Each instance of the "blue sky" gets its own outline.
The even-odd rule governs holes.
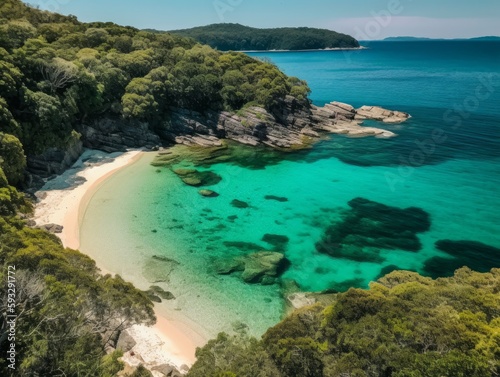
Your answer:
[[[220,22],[233,22],[258,27],[305,26],[325,28],[347,33],[359,39],[380,39],[390,36],[410,35],[415,36],[449,38],[500,35],[500,0],[307,0],[120,0],[26,0],[27,3],[65,14],[73,14],[83,21],[111,21],[140,28],[153,28],[163,30],[186,28]]]

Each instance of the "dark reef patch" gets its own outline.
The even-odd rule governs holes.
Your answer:
[[[417,272],[417,271],[409,269],[405,269],[400,267],[396,265],[389,265],[384,267],[380,270],[380,271],[379,275],[374,279],[376,281],[392,272],[397,271],[402,271],[402,270],[406,271]]]
[[[227,247],[235,248],[241,251],[246,252],[254,252],[267,249],[257,244],[247,242],[239,241],[225,241],[223,244]]]
[[[239,209],[245,209],[250,207],[250,206],[247,202],[236,199],[234,199],[231,203],[232,206]]]
[[[480,242],[463,240],[459,241],[445,240],[436,241],[436,248],[450,255],[450,257],[434,257],[427,260],[424,266],[424,272],[432,277],[453,276],[454,272],[461,267],[466,266],[478,272],[487,272],[494,268],[500,267],[500,249]]]
[[[265,198],[267,200],[269,200],[281,202],[287,202],[289,201],[288,198],[284,197],[277,196],[271,195],[266,195]]]
[[[276,250],[283,251],[286,247],[289,241],[288,237],[283,235],[269,234],[265,234],[261,240],[273,246]]]
[[[350,289],[351,288],[366,288],[365,280],[361,278],[354,278],[356,279],[352,279],[340,282],[336,282],[332,283],[329,289],[324,292],[326,293],[333,293],[344,292]]]
[[[362,262],[382,263],[385,259],[380,256],[380,249],[398,249],[415,252],[420,250],[422,246],[416,234],[430,230],[430,217],[428,213],[419,208],[412,207],[404,209],[389,206],[362,198],[355,198],[348,203],[351,209],[343,214],[341,220],[328,228],[321,241],[316,244],[317,251],[338,258],[342,258]]]

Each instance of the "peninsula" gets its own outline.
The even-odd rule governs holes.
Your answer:
[[[224,23],[222,24],[216,24],[188,29],[170,31],[170,33],[192,38],[199,42],[210,46],[221,51],[253,51],[286,50],[309,50],[332,49],[346,49],[359,48],[360,46],[357,40],[348,35],[325,29],[301,27],[295,28],[290,27],[286,28],[259,29],[238,24]]]

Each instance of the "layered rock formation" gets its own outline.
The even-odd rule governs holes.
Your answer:
[[[190,146],[219,147],[223,145],[222,138],[253,146],[263,145],[282,150],[293,150],[307,147],[316,141],[323,135],[329,133],[346,135],[350,137],[394,137],[395,133],[379,128],[363,126],[363,121],[372,120],[388,123],[401,123],[409,118],[408,114],[376,107],[364,106],[358,109],[340,102],[333,102],[322,107],[312,106],[309,102],[299,101],[292,96],[288,96],[271,111],[258,107],[251,107],[240,110],[237,114],[225,111],[219,112],[212,111],[203,114],[184,109],[172,108],[168,119],[154,131],[145,123],[133,122],[117,119],[102,119],[82,126],[81,130],[83,146],[108,152],[122,151],[128,148],[144,148],[155,149],[158,145],[175,144],[182,144]],[[78,158],[79,152],[75,145],[64,151],[48,151],[45,156],[29,159],[29,167],[31,171],[43,176],[60,173]]]
[[[299,149],[312,143],[325,133],[342,134],[352,137],[364,137],[368,136],[383,137],[392,137],[397,135],[387,130],[373,127],[366,127],[362,125],[364,120],[374,120],[386,123],[400,123],[406,121],[410,116],[406,113],[388,110],[378,107],[364,106],[357,110],[350,105],[338,102],[333,102],[322,107],[299,102],[295,98],[288,96],[279,107],[271,113],[260,107],[249,107],[235,114],[227,112],[211,113],[204,115],[184,110],[174,109],[168,125],[168,131],[163,132],[163,136],[181,144],[207,146],[221,146],[221,138],[230,139],[245,144],[254,146],[263,145],[280,149]]]

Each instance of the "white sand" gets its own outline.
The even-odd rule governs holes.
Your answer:
[[[84,167],[71,177],[72,182],[76,178],[85,182],[77,186],[64,189],[50,189],[50,187],[57,187],[63,185],[68,178],[68,174],[56,178],[44,186],[37,196],[43,198],[36,205],[34,219],[38,225],[51,224],[58,224],[64,227],[62,233],[58,235],[66,248],[78,249],[80,244],[79,235],[80,224],[85,213],[86,207],[93,196],[105,180],[122,168],[139,160],[144,152],[138,151],[130,151],[119,156],[111,161],[101,164],[84,164],[81,159],[74,165]],[[124,356],[124,361],[133,366],[141,363],[150,368],[164,364],[174,365],[178,370],[184,365],[191,366],[195,360],[195,351],[197,346],[201,346],[204,342],[184,324],[168,320],[156,311],[157,321],[156,325],[150,328],[145,326],[134,326],[129,332],[137,343],[131,352],[127,352]],[[112,273],[112,271],[107,271],[98,265],[103,273]],[[91,152],[86,152],[88,157]]]

